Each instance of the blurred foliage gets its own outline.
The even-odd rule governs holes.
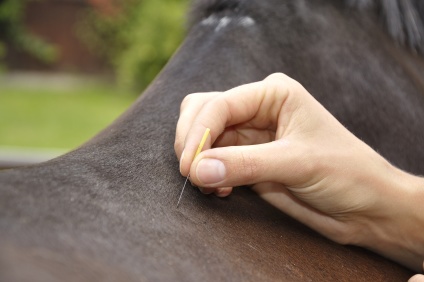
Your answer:
[[[79,24],[78,33],[83,40],[95,53],[104,56],[113,67],[115,71],[118,84],[127,88],[134,88],[138,90],[144,89],[163,67],[181,42],[184,33],[185,13],[189,0],[121,0],[114,13],[103,13],[98,10],[89,9],[86,13]]]
[[[5,67],[3,63],[2,65],[2,61],[6,54],[6,49],[5,45],[1,40],[0,38],[0,73],[4,71],[5,69]]]
[[[54,62],[58,56],[57,49],[52,45],[32,34],[25,28],[23,20],[26,5],[29,0],[0,0],[0,67],[4,67],[1,61],[7,53],[6,44],[6,40],[12,44],[13,46],[46,63]]]
[[[48,83],[33,84],[29,86],[24,83],[14,84],[6,83],[0,84],[0,146],[27,147],[45,147],[70,149],[78,146],[90,138],[120,115],[136,98],[133,93],[126,92],[103,82],[89,84],[80,82],[70,85],[63,83],[57,88]]]

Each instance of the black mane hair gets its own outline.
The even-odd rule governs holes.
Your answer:
[[[406,46],[417,52],[424,54],[424,0],[344,0],[345,5],[350,8],[354,8],[363,11],[373,10],[380,18],[385,28],[389,34],[395,41],[401,45]],[[245,13],[249,5],[247,0],[194,0],[194,4],[190,13],[189,20],[189,25],[196,23],[212,14],[224,14],[228,12],[240,14]]]
[[[346,4],[351,7],[355,7],[361,9],[373,9],[378,13],[391,37],[401,44],[409,47],[414,50],[424,53],[424,0],[345,0]]]
[[[239,0],[192,0],[193,4],[191,5],[191,9],[189,13],[188,18],[189,27],[197,23],[213,14],[215,15],[217,14],[219,15],[229,13],[241,14],[241,13],[245,12],[246,6],[247,1]]]

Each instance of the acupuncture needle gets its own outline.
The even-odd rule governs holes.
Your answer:
[[[201,152],[204,145],[210,132],[210,128],[206,128],[205,132],[200,142],[196,152],[193,159],[194,160],[200,152]],[[190,174],[189,173],[186,179],[180,194],[177,204],[177,209],[179,205],[184,191],[185,187],[190,176]]]

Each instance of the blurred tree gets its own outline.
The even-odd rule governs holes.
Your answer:
[[[20,49],[45,63],[54,62],[57,57],[57,50],[53,45],[30,33],[25,27],[23,21],[23,17],[26,3],[30,0],[0,0],[0,67],[6,67],[2,64],[2,60],[6,54],[7,50],[6,45],[6,41],[11,44],[16,48]]]
[[[144,89],[162,68],[179,44],[182,39],[184,31],[184,14],[189,0],[123,0],[119,1],[107,0],[88,0],[101,9],[89,9],[82,19],[78,30],[81,37],[93,51],[104,56],[114,68],[118,83],[125,87],[134,87],[138,90]]]

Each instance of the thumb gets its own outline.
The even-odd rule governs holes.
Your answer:
[[[408,280],[408,282],[424,282],[424,275],[418,274],[415,275]]]
[[[204,151],[193,162],[190,169],[190,177],[192,182],[200,187],[230,187],[246,185],[268,181],[284,183],[287,181],[292,181],[294,170],[298,161],[292,149],[288,141],[280,139],[272,142],[256,145],[224,147],[216,148]]]

